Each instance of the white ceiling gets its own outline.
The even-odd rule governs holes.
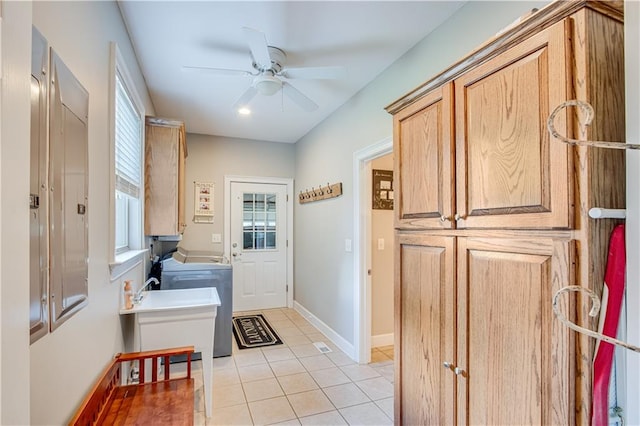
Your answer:
[[[127,26],[158,116],[184,120],[188,132],[278,142],[295,143],[464,4],[457,1],[260,1],[256,2],[240,1],[119,1],[120,7]],[[182,66],[202,66],[253,71],[250,51],[241,28],[248,27],[264,32],[269,45],[278,47],[287,53],[287,67],[345,66],[347,77],[340,80],[287,80],[296,88],[318,104],[319,109],[307,113],[280,92],[270,97],[257,95],[250,103],[251,116],[241,116],[231,107],[252,83],[251,76],[227,76],[187,70]]]

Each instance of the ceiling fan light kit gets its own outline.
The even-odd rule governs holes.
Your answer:
[[[274,76],[266,75],[260,75],[255,78],[254,82],[254,86],[259,94],[266,96],[272,96],[281,89],[282,85],[282,81]]]

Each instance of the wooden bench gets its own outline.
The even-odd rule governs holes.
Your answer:
[[[194,420],[194,380],[191,376],[191,358],[194,351],[193,346],[179,348],[123,354],[117,354],[101,376],[72,419],[69,424],[82,426],[97,425],[151,424],[156,425],[192,425]],[[187,355],[187,366],[186,377],[170,378],[170,366],[169,357],[176,355]],[[122,363],[137,362],[139,373],[139,384],[121,385],[122,377]],[[145,361],[150,359],[152,364],[150,380],[146,381]],[[164,376],[158,379],[158,366],[160,358],[164,360]]]

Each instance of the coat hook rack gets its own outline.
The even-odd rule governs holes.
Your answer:
[[[592,301],[592,306],[588,315],[591,317],[596,317],[600,309],[601,302],[596,293],[589,289],[579,286],[569,286],[560,289],[555,294],[553,298],[552,307],[554,313],[562,323],[573,330],[599,340],[626,348],[635,352],[640,352],[640,347],[636,346],[630,344],[577,325],[566,318],[562,312],[561,313],[558,307],[558,298],[562,293],[571,292],[586,292]]]
[[[623,142],[597,141],[582,140],[569,138],[558,133],[558,132],[555,128],[554,121],[556,116],[561,110],[570,106],[578,107],[585,119],[580,118],[580,125],[585,128],[591,124],[595,114],[593,108],[589,103],[577,100],[569,100],[562,103],[555,108],[548,118],[547,123],[547,128],[550,134],[561,141],[570,145],[586,146],[602,148],[619,149],[640,149],[640,144],[630,144]]]
[[[326,186],[319,186],[318,188],[312,187],[311,190],[300,191],[299,196],[299,200],[300,204],[303,204],[316,201],[338,197],[338,196],[342,195],[342,183],[338,182],[340,183],[330,184],[328,182]]]

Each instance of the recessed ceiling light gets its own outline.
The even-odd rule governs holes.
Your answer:
[[[238,109],[238,113],[241,115],[249,115],[251,114],[251,110],[249,108],[245,107],[242,107]]]

